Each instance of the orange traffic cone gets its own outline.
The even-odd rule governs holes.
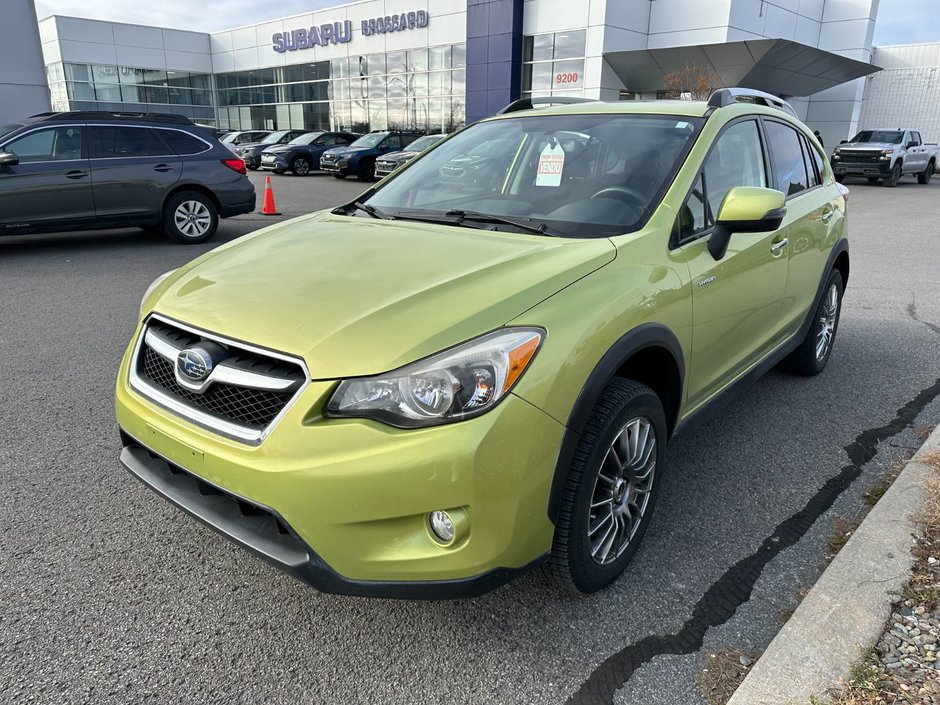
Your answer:
[[[262,214],[265,215],[281,215],[281,213],[276,209],[273,192],[271,185],[271,180],[270,175],[266,176]]]

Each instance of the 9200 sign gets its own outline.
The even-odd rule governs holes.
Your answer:
[[[579,81],[579,73],[575,72],[567,72],[565,73],[557,73],[555,76],[555,85],[578,83]]]

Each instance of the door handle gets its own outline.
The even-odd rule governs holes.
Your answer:
[[[66,172],[65,177],[71,179],[77,179],[84,178],[87,174],[87,172],[80,170],[73,170]]]
[[[159,164],[154,167],[154,171],[162,172],[166,172],[170,171],[174,168],[166,164]]]
[[[831,219],[835,212],[835,209],[831,205],[827,205],[822,209],[821,219],[823,223],[827,223]]]
[[[780,241],[772,244],[770,248],[771,253],[775,256],[779,255],[782,251],[788,244],[788,240],[789,239],[785,238]]]

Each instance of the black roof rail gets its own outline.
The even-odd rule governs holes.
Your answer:
[[[531,109],[537,105],[568,104],[572,104],[594,102],[599,102],[588,98],[569,96],[546,96],[540,97],[523,98],[512,102],[497,112],[496,115],[510,113],[518,111]]]
[[[725,107],[740,102],[752,103],[776,108],[794,117],[798,117],[795,111],[788,102],[775,95],[754,89],[738,87],[716,89],[709,97],[708,106],[713,109]]]
[[[190,118],[178,114],[154,112],[116,112],[94,111],[67,111],[65,112],[45,112],[30,116],[30,119],[38,121],[63,121],[83,119],[100,120],[133,119],[144,121],[191,125],[195,124]]]

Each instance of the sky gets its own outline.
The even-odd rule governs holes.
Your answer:
[[[259,0],[205,0],[195,3],[191,0],[160,0],[137,3],[126,0],[96,0],[95,4],[84,0],[35,0],[38,16],[42,18],[52,14],[58,14],[202,31],[216,31],[306,12],[343,3],[342,0],[279,0],[275,2],[263,2]],[[880,0],[874,43],[878,45],[909,43],[940,42],[940,2],[936,0]],[[429,6],[433,13],[433,0]]]

